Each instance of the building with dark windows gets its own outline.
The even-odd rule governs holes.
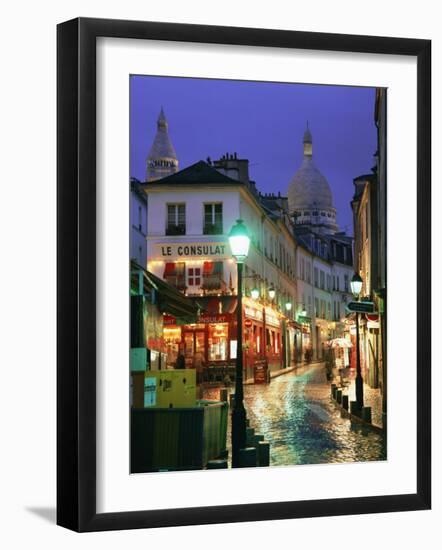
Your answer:
[[[217,161],[200,161],[163,179],[146,182],[143,187],[148,199],[148,235],[147,239],[148,269],[195,301],[202,308],[199,322],[192,325],[178,325],[172,316],[165,316],[164,343],[172,366],[181,347],[190,366],[195,354],[203,356],[209,381],[233,373],[236,357],[236,298],[237,294],[236,265],[229,248],[227,234],[238,218],[243,219],[251,234],[251,246],[244,273],[244,319],[245,377],[252,380],[256,365],[264,363],[270,372],[296,365],[295,332],[298,327],[294,314],[296,308],[295,241],[288,216],[275,215],[267,207],[249,177],[247,160],[230,153]]]
[[[313,139],[308,127],[303,138],[304,156],[303,163],[290,183],[287,196],[260,193],[249,175],[249,160],[227,152],[220,159],[201,161],[178,171],[178,160],[168,135],[167,123],[162,110],[158,119],[157,132],[148,159],[147,180],[142,185],[148,204],[147,251],[147,269],[195,301],[200,309],[199,322],[189,325],[179,324],[173,316],[165,315],[163,338],[168,365],[173,365],[180,351],[184,352],[187,364],[191,366],[195,356],[203,357],[206,380],[220,379],[234,371],[237,338],[235,317],[237,292],[236,267],[229,248],[227,234],[238,218],[248,226],[252,241],[244,272],[244,351],[245,379],[252,379],[256,365],[264,363],[269,373],[301,364],[307,359],[324,359],[324,345],[332,338],[340,336],[349,328],[345,323],[345,305],[350,299],[350,281],[353,274],[352,238],[338,231],[332,193],[329,184],[313,162]]]
[[[147,233],[147,197],[140,185],[140,181],[135,178],[131,178],[130,183],[130,259],[146,269],[147,264],[147,245],[146,241]]]
[[[328,181],[316,166],[313,160],[313,136],[308,126],[303,137],[303,148],[304,154],[302,163],[289,184],[288,191],[288,211],[293,223],[293,230],[297,244],[297,271],[298,309],[307,313],[308,321],[311,325],[311,337],[309,343],[312,349],[314,359],[320,360],[324,358],[324,347],[329,340],[343,335],[348,328],[345,322],[346,313],[345,306],[351,300],[350,283],[353,273],[353,238],[340,231],[337,224],[332,192]]]
[[[329,183],[316,166],[313,159],[313,141],[312,134],[307,126],[303,138],[303,160],[301,165],[290,182],[288,190],[288,209],[296,224],[311,228],[316,232],[327,234],[338,232],[338,227],[336,221],[336,209],[334,208],[332,192]]]
[[[378,131],[378,149],[376,153],[376,163],[371,174],[362,175],[354,179],[354,196],[352,202],[355,242],[354,247],[354,269],[361,277],[363,281],[361,297],[375,303],[375,314],[361,316],[361,356],[364,381],[371,387],[380,391],[382,400],[383,425],[386,426],[386,382],[387,358],[385,346],[386,338],[386,182],[386,161],[385,157],[386,135],[386,90],[376,89],[375,120]]]

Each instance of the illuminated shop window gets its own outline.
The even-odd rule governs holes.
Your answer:
[[[208,357],[209,361],[226,361],[228,358],[228,323],[217,323],[213,325],[209,325],[208,344]]]

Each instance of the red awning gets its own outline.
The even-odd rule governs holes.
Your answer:
[[[203,263],[203,276],[207,276],[212,274],[214,265],[214,263],[209,261],[209,262],[207,261]]]
[[[164,278],[177,275],[176,274],[176,264],[173,262],[167,262],[165,265]]]

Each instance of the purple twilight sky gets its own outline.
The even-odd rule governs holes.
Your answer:
[[[340,228],[352,233],[352,217],[349,203],[353,194],[353,178],[362,174],[371,172],[376,148],[376,128],[374,122],[375,89],[353,87],[181,78],[168,77],[132,76],[130,90],[130,175],[145,180],[146,158],[155,135],[158,115],[162,105],[169,124],[169,133],[177,154],[180,169],[207,158],[217,159],[227,152],[237,152],[239,158],[248,158],[250,162],[250,175],[260,191],[286,194],[289,183],[302,161],[302,139],[307,119],[313,138],[313,157],[317,166],[327,179],[332,190]]]

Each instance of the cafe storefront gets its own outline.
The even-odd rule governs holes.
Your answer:
[[[268,372],[267,379],[272,371],[279,370],[285,366],[284,357],[283,319],[280,313],[274,309],[268,306],[263,306],[248,298],[243,298],[244,306],[243,310],[244,314],[244,345],[245,355],[244,359],[245,379],[248,380],[255,379],[257,375],[256,370],[260,371],[264,368]],[[262,375],[259,373],[260,381]]]
[[[237,298],[230,296],[220,297],[199,297],[195,299],[202,311],[196,323],[179,325],[174,317],[165,314],[163,321],[163,338],[167,355],[167,367],[173,368],[180,351],[184,354],[187,368],[195,367],[195,361],[203,363],[203,380],[210,383],[217,383],[227,381],[234,381],[235,374],[237,339],[237,329],[236,316]],[[268,371],[267,379],[271,372],[295,365],[295,328],[291,322],[284,322],[284,317],[274,308],[257,303],[246,296],[243,300],[243,322],[244,380],[251,382],[257,377],[256,369]]]
[[[164,325],[163,336],[167,352],[167,366],[172,369],[181,350],[184,354],[187,368],[195,367],[195,361],[201,363],[203,372],[203,380],[207,382],[223,382],[227,375],[233,380],[236,357],[236,329],[235,314],[237,301],[235,297],[200,297],[195,300],[202,311],[199,316],[197,323],[177,325],[175,317],[169,316],[164,316]]]

